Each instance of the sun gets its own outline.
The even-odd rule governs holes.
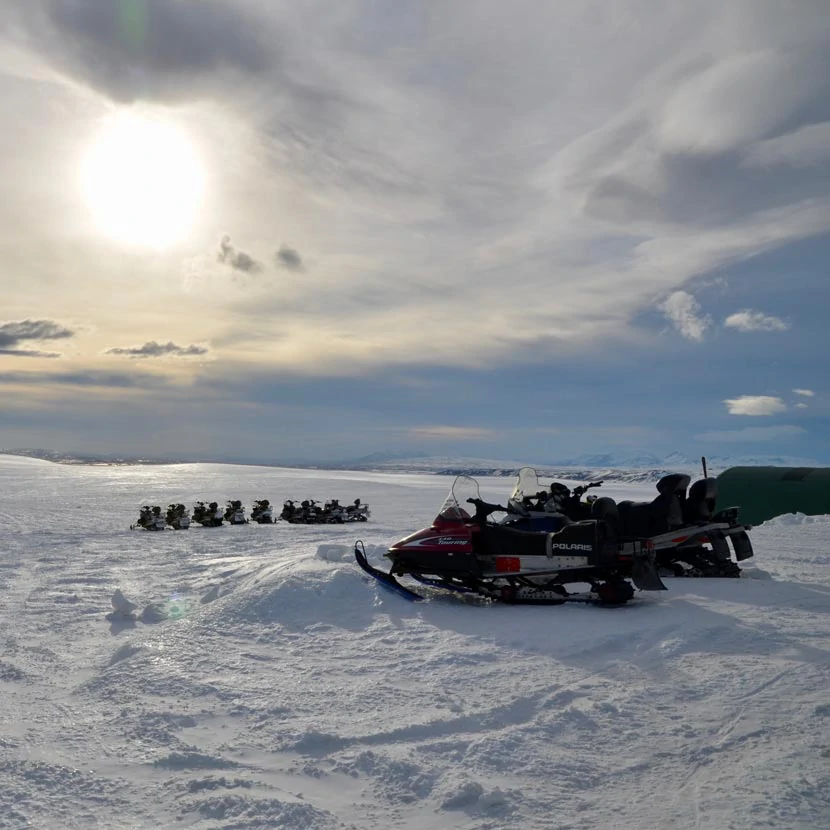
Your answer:
[[[106,121],[100,133],[93,141],[80,166],[80,177],[83,196],[98,229],[110,238],[124,244],[160,249],[167,248],[182,240],[195,222],[206,185],[204,170],[195,148],[185,131],[169,119],[131,112],[122,112]]]

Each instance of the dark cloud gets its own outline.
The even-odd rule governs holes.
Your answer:
[[[53,340],[69,338],[74,336],[74,332],[50,320],[33,320],[27,319],[20,321],[12,321],[0,324],[0,353],[13,356],[29,357],[55,358],[60,357],[60,353],[29,349],[18,348],[24,341],[32,341]]]
[[[245,74],[261,74],[273,64],[275,52],[272,38],[265,35],[259,22],[241,13],[236,3],[227,3],[216,0],[119,0],[33,0],[22,12],[27,41],[57,65],[117,100],[128,101],[144,98],[178,99],[192,96],[196,91],[211,95],[211,81],[217,72],[228,71]]]
[[[0,354],[22,357],[29,357],[48,358],[52,359],[62,357],[61,353],[36,350],[6,349],[0,349]]]
[[[144,358],[169,356],[184,357],[204,355],[209,351],[207,348],[194,345],[183,347],[169,341],[165,344],[161,344],[155,341],[150,341],[141,346],[121,348],[117,347],[110,348],[105,351],[106,354],[123,355],[133,358]]]
[[[304,265],[301,256],[297,250],[283,244],[275,255],[276,264],[280,267],[293,271],[300,272],[304,270]]]
[[[220,242],[220,250],[216,257],[218,261],[228,265],[234,269],[246,273],[256,273],[262,270],[262,265],[256,260],[248,254],[235,248],[231,243],[230,236],[224,235]]]
[[[35,385],[39,386],[62,385],[74,387],[140,388],[155,388],[167,386],[169,382],[167,378],[144,373],[117,373],[90,371],[80,372],[61,373],[53,372],[12,372],[0,373],[0,385]]]

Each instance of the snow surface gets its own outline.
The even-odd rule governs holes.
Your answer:
[[[365,577],[351,559],[350,546],[359,535],[372,553],[430,522],[451,481],[443,476],[203,465],[115,467],[74,467],[0,455],[0,828],[403,828],[417,830],[524,828],[700,828],[704,829],[830,828],[830,517],[782,517],[751,532],[757,555],[741,580],[669,580],[666,593],[640,593],[628,607],[508,607],[432,592],[428,602],[409,603]],[[252,525],[155,533],[129,530],[141,504],[241,498],[246,506],[263,497],[280,504],[286,497],[369,501],[373,516],[367,524],[321,527]],[[483,497],[504,501],[513,482],[496,478],[481,481]],[[650,498],[654,485],[614,485],[602,494]]]

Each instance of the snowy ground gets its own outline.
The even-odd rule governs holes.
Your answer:
[[[360,535],[368,545],[386,545],[429,522],[450,485],[444,477],[202,465],[94,468],[0,456],[0,828],[406,828],[412,830],[463,828],[698,828],[742,830],[830,827],[830,518],[783,517],[751,532],[757,556],[742,580],[670,580],[668,593],[641,593],[628,607],[505,607],[434,594],[428,602],[413,605],[368,580],[340,549]],[[128,530],[142,503],[240,498],[246,505],[263,496],[279,504],[287,497],[369,501],[373,518],[366,525],[323,527],[253,525],[158,533]],[[137,622],[107,620],[115,588],[137,604]],[[504,501],[511,482],[494,478],[482,482],[483,497]],[[650,497],[654,486],[615,486],[603,495]]]

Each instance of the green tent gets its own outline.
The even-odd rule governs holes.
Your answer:
[[[762,467],[745,466],[729,468],[717,476],[717,499],[718,509],[733,506],[740,507],[739,519],[745,524],[756,525],[780,515],[799,512],[808,515],[830,514],[830,467]]]

